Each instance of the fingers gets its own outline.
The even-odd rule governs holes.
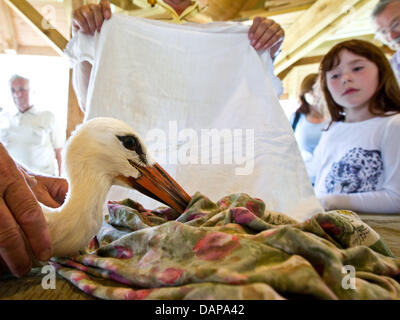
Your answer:
[[[1,256],[1,253],[0,256],[0,280],[1,278],[1,277],[9,271],[8,267],[7,266]]]
[[[39,201],[47,206],[54,207],[52,208],[58,207],[63,204],[67,194],[68,190],[68,183],[66,179],[53,177],[43,176],[37,175],[39,176],[35,176],[37,182],[36,186],[32,186],[32,183],[30,183],[31,188]]]
[[[8,185],[8,187],[3,195],[4,202],[12,216],[9,212],[6,218],[8,222],[7,232],[15,232],[14,223],[9,219],[13,218],[25,234],[29,244],[33,252],[37,259],[44,261],[48,260],[51,256],[51,246],[50,235],[44,215],[36,199],[21,176],[21,180],[16,179]],[[8,213],[3,207],[4,215]],[[14,238],[18,238],[15,234]],[[19,248],[22,250],[20,245]]]
[[[259,26],[255,32],[254,42],[255,40],[255,42],[253,46],[257,50],[263,47],[275,34],[279,29],[280,27],[274,21],[266,19],[267,20],[262,21]]]
[[[39,183],[37,179],[35,177],[28,174],[20,168],[20,172],[24,175],[25,180],[34,194],[37,200],[41,203],[47,206],[52,208],[56,208],[60,206],[60,204],[54,200],[47,189],[47,188],[43,183]]]
[[[276,23],[272,20],[259,17],[255,17],[253,21],[253,25],[251,27],[249,31],[250,44],[254,47],[258,44],[262,36],[264,36],[266,32],[268,36],[272,34],[272,32],[270,28]]]
[[[51,191],[50,189],[49,191],[53,198],[61,205],[64,203],[68,189],[68,183],[66,179],[57,179],[57,183],[56,184]]]
[[[111,11],[110,4],[108,0],[103,0],[98,4],[91,4],[83,6],[74,11],[73,16],[73,20],[72,25],[75,31],[81,30],[84,33],[93,35],[96,30],[100,32],[104,19],[109,19],[111,16]]]
[[[265,44],[261,47],[264,49],[272,48],[273,47],[278,46],[278,48],[283,41],[284,37],[284,32],[283,30],[279,30],[278,32],[265,42]]]
[[[13,217],[3,199],[1,197],[0,200],[0,254],[9,270],[16,276],[19,277],[27,273],[31,267],[31,261],[22,235]]]
[[[262,17],[255,17],[253,21],[252,26],[250,27],[248,35],[249,35],[249,39],[252,40],[254,39],[254,34],[260,24],[263,19]]]
[[[51,196],[47,190],[47,189],[42,188],[38,190],[37,191],[33,190],[38,201],[48,207],[55,208],[56,208],[60,207],[60,203],[59,203]]]
[[[100,30],[104,20],[103,12],[100,8],[100,10],[96,9],[98,8],[90,7],[92,11],[94,20],[95,28],[99,33],[100,31]]]
[[[262,48],[268,44],[269,43],[273,44],[273,42],[271,43],[277,31],[274,25],[270,25],[270,27],[266,30],[265,31],[254,46],[257,50]]]
[[[102,12],[100,6],[96,5],[89,5],[85,7],[82,7],[81,12],[81,13],[84,18],[89,30],[89,33],[93,35],[97,28],[96,22],[95,19],[95,12],[97,12],[97,14],[102,16]]]
[[[112,14],[111,12],[110,3],[108,0],[101,0],[100,4],[102,8],[104,18],[106,19],[110,19]]]
[[[84,33],[86,34],[90,33],[89,25],[88,24],[85,17],[84,16],[81,12],[81,10],[82,8],[75,10],[73,14],[73,20],[72,24],[75,31],[80,30]]]
[[[249,38],[253,47],[257,50],[262,48],[267,49],[274,45],[275,45],[281,38],[283,42],[284,32],[280,25],[273,21],[273,20],[260,17],[256,17],[253,21],[253,23],[249,31]]]

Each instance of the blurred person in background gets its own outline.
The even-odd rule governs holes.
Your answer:
[[[17,110],[13,113],[3,112],[0,118],[0,140],[13,158],[23,167],[34,172],[49,175],[61,175],[61,153],[63,142],[57,129],[54,115],[49,111],[39,111],[30,102],[30,94],[29,79],[16,75],[10,77],[9,84],[13,100]]]
[[[298,109],[294,112],[290,118],[290,122],[295,133],[295,137],[297,141],[302,157],[306,164],[312,160],[314,150],[318,144],[322,133],[322,131],[327,124],[327,119],[324,112],[323,101],[322,97],[319,93],[318,86],[318,73],[312,73],[304,78],[301,84],[299,97],[300,105]],[[315,177],[310,177],[312,183],[314,183]]]
[[[396,51],[390,60],[390,62],[398,83],[400,83],[400,0],[380,0],[376,5],[372,12],[372,17],[373,21],[376,31],[376,38],[388,46],[393,50]]]

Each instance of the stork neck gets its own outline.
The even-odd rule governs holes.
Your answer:
[[[93,215],[100,211],[103,206],[108,192],[112,184],[111,179],[104,177],[87,177],[71,184],[65,203],[62,208],[62,211],[66,210],[68,211],[73,210],[77,212],[86,213],[84,214],[77,214],[75,215],[81,218],[93,219]],[[72,202],[71,199],[75,199]]]
[[[81,249],[90,242],[90,241],[97,233],[101,226],[103,218],[103,206],[108,192],[112,184],[111,178],[104,176],[88,175],[87,172],[71,178],[68,194],[63,206],[46,215],[47,220],[51,236],[53,248],[53,255],[57,256],[62,255],[68,255]]]

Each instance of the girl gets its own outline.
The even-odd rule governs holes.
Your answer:
[[[389,63],[379,48],[369,42],[358,40],[351,40],[340,43],[333,47],[323,59],[320,66],[321,86],[332,119],[328,127],[323,133],[319,144],[315,150],[311,171],[316,173],[315,191],[326,210],[335,209],[347,209],[359,212],[390,213],[400,213],[400,91]]]
[[[326,118],[324,114],[322,104],[316,88],[314,88],[318,81],[318,73],[311,73],[304,78],[301,84],[299,98],[300,106],[291,117],[290,122],[291,122],[300,151],[303,158],[306,163],[312,159],[314,150],[320,139],[322,131],[326,126]],[[310,181],[314,182],[312,177]]]

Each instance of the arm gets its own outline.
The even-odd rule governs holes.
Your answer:
[[[325,138],[324,131],[321,136],[320,140],[313,153],[311,156],[311,158],[306,161],[305,160],[305,165],[307,173],[314,187],[316,180],[318,174],[320,170],[322,158],[323,150],[325,142]]]
[[[91,4],[80,7],[73,12],[72,28],[73,34],[79,31],[84,33],[93,35],[96,30],[99,32],[105,19],[110,19],[112,14],[111,13],[110,4],[108,0],[103,0],[98,4]],[[84,112],[86,108],[86,103],[87,91],[91,72],[92,66],[89,62],[83,61],[75,66],[73,70],[73,85],[80,107]]]
[[[326,210],[337,209],[347,209],[362,212],[385,213],[400,213],[400,148],[397,140],[393,138],[400,136],[400,116],[396,116],[389,120],[386,130],[382,136],[381,151],[383,163],[384,177],[383,188],[380,190],[362,193],[325,195],[321,199]]]
[[[73,83],[73,87],[77,97],[79,105],[84,113],[86,109],[86,104],[87,92],[91,73],[92,65],[87,61],[83,61],[76,65],[73,69],[73,74],[72,79]]]
[[[59,175],[61,175],[62,167],[62,158],[61,154],[62,148],[57,148],[53,150],[55,151],[55,153],[58,166],[58,171]]]
[[[61,154],[62,148],[64,144],[64,138],[61,137],[61,134],[58,128],[56,119],[54,115],[54,114],[49,111],[44,114],[43,114],[42,118],[45,126],[49,127],[49,131],[50,140],[54,153],[57,163],[57,171],[58,175],[61,175],[62,167],[62,158]],[[43,116],[47,114],[47,117]]]
[[[6,149],[0,143],[0,241],[0,274],[2,268],[6,267],[16,276],[21,276],[25,274],[30,270],[32,263],[26,244],[29,244],[35,256],[40,260],[44,261],[49,259],[51,255],[51,249],[50,234],[42,211],[34,195],[26,183],[22,174],[18,169],[15,163],[9,155]],[[27,243],[23,240],[26,236]]]
[[[382,191],[348,194],[342,194],[326,195],[320,199],[325,210],[345,209],[363,213],[385,213],[400,214],[400,193],[393,193],[387,190]]]

